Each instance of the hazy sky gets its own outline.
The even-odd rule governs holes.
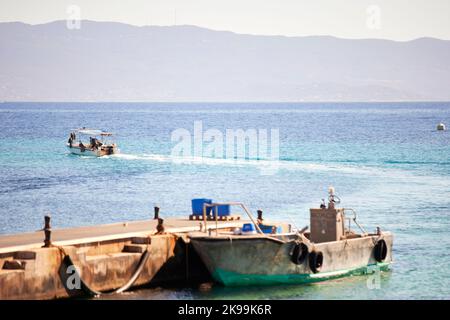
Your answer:
[[[259,34],[304,35],[331,35],[347,38],[383,38],[397,40],[408,40],[424,36],[450,39],[450,0],[298,0],[123,0],[0,0],[0,22],[13,21],[21,21],[34,24],[69,18],[68,8],[71,4],[79,6],[82,19],[102,21],[115,21],[138,25],[178,25],[185,24],[201,26],[218,30],[228,30],[242,33]]]

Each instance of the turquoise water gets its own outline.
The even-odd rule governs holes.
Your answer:
[[[436,132],[436,124],[442,121],[450,126],[450,103],[360,103],[298,104],[276,103],[271,104],[243,103],[224,104],[206,103],[173,104],[107,103],[90,104],[76,103],[2,103],[0,107],[0,234],[6,234],[36,230],[42,227],[43,216],[50,212],[55,228],[145,219],[151,217],[154,204],[160,205],[162,216],[189,215],[190,200],[195,197],[210,197],[216,200],[245,202],[253,211],[261,207],[266,218],[285,219],[301,227],[308,224],[309,208],[318,206],[329,185],[333,185],[343,201],[343,206],[356,209],[360,221],[368,231],[377,227],[394,232],[394,263],[392,271],[381,275],[379,289],[369,289],[367,283],[371,279],[364,276],[335,280],[315,285],[260,288],[224,288],[216,285],[210,290],[157,288],[126,293],[123,298],[169,298],[328,299],[345,298],[375,299],[450,299],[450,132]],[[202,121],[204,130],[215,128],[225,133],[226,129],[280,129],[280,168],[272,175],[263,175],[261,169],[268,162],[256,160],[208,159],[204,161],[173,161],[171,134],[175,129],[184,128],[193,133],[194,121]],[[81,126],[107,129],[116,133],[122,155],[100,158],[81,157],[68,154],[64,146],[70,129]]]

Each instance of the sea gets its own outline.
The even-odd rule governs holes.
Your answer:
[[[309,225],[309,208],[319,206],[322,199],[327,197],[329,187],[333,186],[342,206],[356,210],[359,223],[368,231],[374,231],[377,227],[394,233],[393,263],[390,271],[367,276],[357,276],[307,285],[230,288],[214,285],[206,291],[196,286],[182,287],[159,287],[136,290],[114,297],[123,299],[450,299],[450,131],[436,131],[436,125],[441,122],[450,126],[450,102],[384,103],[50,103],[20,103],[0,102],[0,235],[41,230],[44,215],[51,214],[54,228],[72,227],[148,219],[152,218],[154,205],[161,206],[161,217],[188,216],[191,212],[191,199],[203,197],[219,201],[239,201],[245,203],[255,215],[257,209],[263,210],[264,218],[289,222],[300,228]],[[224,149],[227,130],[266,131],[270,141],[278,142],[266,158],[245,153],[242,158],[217,154],[204,156],[194,153],[190,156],[174,154],[174,149],[180,146],[179,133],[190,136],[192,148],[196,149],[195,128],[200,122],[203,132],[222,133]],[[66,144],[70,130],[81,127],[94,128],[113,132],[121,154],[97,158],[69,154]],[[203,151],[212,142],[201,140]]]

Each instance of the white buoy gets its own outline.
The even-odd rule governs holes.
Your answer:
[[[437,130],[439,131],[443,131],[446,130],[445,124],[441,123],[440,122],[437,126]]]

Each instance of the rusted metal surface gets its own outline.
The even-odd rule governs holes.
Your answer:
[[[0,237],[0,299],[50,299],[77,296],[83,293],[76,288],[68,290],[67,282],[69,274],[62,264],[65,254],[69,255],[74,264],[78,269],[82,278],[89,286],[98,291],[112,290],[123,286],[133,275],[144,251],[149,249],[150,255],[133,286],[149,284],[156,275],[159,281],[174,279],[185,278],[188,261],[184,246],[180,246],[180,237],[176,233],[182,233],[200,231],[202,226],[195,222],[184,219],[169,218],[164,220],[164,234],[157,235],[158,221],[153,220],[68,229],[52,230],[52,239],[46,236],[45,231],[50,229],[50,220],[47,228],[38,232]],[[235,223],[225,222],[219,225],[223,228],[235,227]],[[171,268],[163,268],[168,263]],[[172,274],[164,271],[170,269]],[[43,247],[44,242],[50,245]]]
[[[105,244],[107,253],[101,254],[103,244],[91,244],[78,248],[74,246],[68,246],[60,248],[56,247],[34,249],[35,259],[26,261],[26,267],[22,269],[0,271],[0,299],[48,299],[69,297],[83,295],[82,290],[76,286],[76,279],[70,279],[72,272],[62,262],[64,255],[62,251],[71,257],[83,280],[96,290],[101,291],[117,289],[127,283],[134,272],[141,257],[141,253],[122,252],[125,245],[132,242],[132,239],[126,239],[115,244]],[[149,246],[151,257],[146,262],[133,286],[137,286],[149,283],[165,262],[173,256],[176,239],[174,235],[162,235],[160,236],[152,236],[152,242]],[[19,261],[13,256],[9,261]],[[92,255],[87,255],[88,251]]]
[[[392,249],[393,237],[391,233],[385,232],[381,235],[373,235],[345,240],[312,244],[309,255],[313,252],[320,252],[323,257],[322,265],[316,276],[310,265],[310,259],[306,259],[300,264],[293,263],[292,253],[298,237],[294,235],[290,241],[277,241],[273,239],[257,235],[253,236],[225,236],[211,237],[199,234],[191,236],[191,240],[196,250],[213,276],[221,272],[233,274],[242,276],[242,284],[247,284],[245,276],[262,276],[258,279],[271,278],[283,282],[291,276],[304,276],[304,280],[311,276],[320,278],[320,274],[344,273],[350,270],[377,264],[374,254],[375,243],[381,238],[387,243],[387,255],[382,263],[387,264],[392,261]],[[226,280],[216,276],[216,280],[225,284]],[[293,283],[295,283],[295,277],[291,277]]]

